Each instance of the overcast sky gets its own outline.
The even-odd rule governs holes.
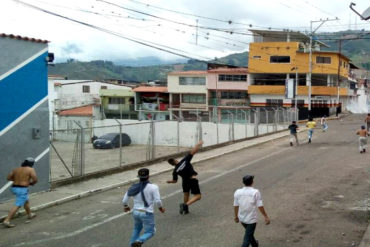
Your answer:
[[[226,0],[96,0],[21,0],[24,2],[55,13],[105,30],[116,34],[117,36],[36,10],[11,0],[0,0],[0,33],[12,34],[49,40],[49,51],[54,52],[58,62],[70,58],[86,61],[101,59],[114,61],[122,59],[132,59],[140,57],[155,56],[165,60],[180,58],[175,55],[124,39],[123,37],[168,51],[199,59],[210,59],[248,50],[248,44],[251,40],[249,25],[256,29],[288,29],[305,32],[309,30],[310,20],[315,20],[338,17],[340,20],[325,23],[318,31],[336,31],[352,29],[370,29],[370,21],[361,21],[349,7],[350,2],[355,2],[358,12],[363,13],[370,5],[370,0]]]

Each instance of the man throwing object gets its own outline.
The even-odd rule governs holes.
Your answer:
[[[7,217],[4,219],[3,224],[6,227],[10,228],[16,226],[10,223],[10,221],[15,214],[19,209],[19,208],[23,206],[28,216],[28,220],[34,218],[37,214],[32,213],[30,208],[28,192],[29,192],[28,185],[35,185],[38,179],[35,171],[33,167],[35,160],[32,158],[28,158],[22,163],[21,167],[15,168],[7,177],[8,181],[13,181],[13,184],[11,190],[16,197],[15,205],[10,211]]]
[[[178,161],[172,158],[168,160],[168,163],[174,166],[173,175],[173,179],[166,182],[169,183],[177,183],[179,174],[182,178],[182,185],[184,196],[184,202],[180,204],[180,214],[189,214],[189,206],[195,202],[201,199],[201,194],[197,177],[198,173],[194,169],[190,162],[194,154],[198,152],[203,143],[201,139],[195,146],[182,160]],[[192,198],[189,198],[190,194],[194,194]]]

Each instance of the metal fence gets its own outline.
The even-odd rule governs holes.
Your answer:
[[[176,118],[164,121],[137,121],[130,123],[126,121],[113,119],[101,120],[95,120],[93,128],[84,128],[76,123],[79,127],[74,129],[54,130],[51,139],[51,180],[56,181],[81,176],[100,171],[166,156],[188,150],[201,139],[205,142],[203,146],[208,146],[235,141],[286,129],[288,124],[297,118],[294,109],[276,108],[256,108],[245,110],[234,110],[222,111],[222,115],[211,114],[206,122],[201,116],[194,121],[184,121],[185,119]],[[124,143],[121,133],[125,133],[131,140],[130,145],[124,146],[118,144],[117,149],[110,146],[106,149],[94,148],[92,140],[108,133],[116,133],[119,137],[119,143]]]

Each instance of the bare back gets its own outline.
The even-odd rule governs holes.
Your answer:
[[[14,185],[25,186],[33,185],[37,183],[37,177],[34,168],[28,167],[17,167],[19,168],[15,168],[8,176],[8,180],[13,181],[13,183]]]
[[[370,116],[367,116],[365,120],[365,122],[370,123]]]
[[[357,135],[359,135],[361,137],[367,137],[368,135],[368,131],[366,129],[362,129],[357,131]]]

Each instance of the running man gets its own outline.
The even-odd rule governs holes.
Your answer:
[[[173,174],[173,179],[166,182],[169,183],[177,183],[178,175],[182,177],[182,185],[184,196],[183,200],[184,202],[180,204],[180,214],[189,214],[189,206],[195,202],[201,199],[201,194],[197,177],[198,173],[194,169],[190,162],[194,154],[198,152],[204,142],[201,139],[194,147],[182,160],[178,161],[172,158],[168,160],[168,163],[174,166]],[[189,198],[190,194],[194,194],[192,198]]]
[[[322,128],[323,133],[324,132],[328,129],[328,125],[326,120],[326,116],[324,115],[321,119],[320,123]]]
[[[12,207],[7,217],[3,220],[3,225],[8,228],[15,227],[15,225],[10,223],[10,221],[15,214],[19,209],[19,208],[23,206],[28,216],[28,220],[34,218],[37,214],[32,213],[30,208],[29,199],[28,195],[29,191],[28,187],[31,185],[35,185],[38,181],[36,173],[33,167],[35,160],[32,158],[27,158],[21,165],[21,167],[16,168],[6,177],[10,181],[14,181],[11,189],[12,193],[16,196],[15,206]]]
[[[367,128],[363,125],[360,130],[357,131],[356,134],[359,135],[359,147],[360,153],[365,153],[366,151],[367,141],[368,137],[370,134],[366,129]]]
[[[130,208],[128,204],[129,197],[133,197],[134,203],[133,210],[132,214],[134,219],[134,227],[130,242],[131,247],[140,247],[155,234],[154,206],[157,206],[160,212],[164,214],[165,210],[162,206],[159,190],[158,186],[149,182],[149,169],[143,168],[138,171],[138,175],[140,182],[131,186],[124,196],[122,202],[124,206],[124,212],[129,212]],[[140,236],[142,229],[144,229],[144,233]]]
[[[297,147],[299,144],[297,134],[297,130],[299,129],[298,124],[297,126],[296,121],[292,121],[292,124],[288,126],[288,128],[290,131],[290,146],[293,146],[293,140],[295,139]]]
[[[306,126],[308,129],[308,143],[311,143],[312,138],[314,130],[315,126],[316,128],[316,122],[312,119],[314,118],[310,117],[308,123],[307,121]]]
[[[242,247],[247,247],[250,245],[253,247],[258,247],[258,241],[254,237],[254,233],[256,228],[257,220],[257,208],[265,219],[265,223],[266,225],[270,224],[270,220],[264,208],[262,199],[259,190],[253,188],[254,176],[250,175],[243,176],[243,183],[245,186],[235,191],[234,196],[234,220],[237,224],[240,222],[245,229],[245,232]]]

